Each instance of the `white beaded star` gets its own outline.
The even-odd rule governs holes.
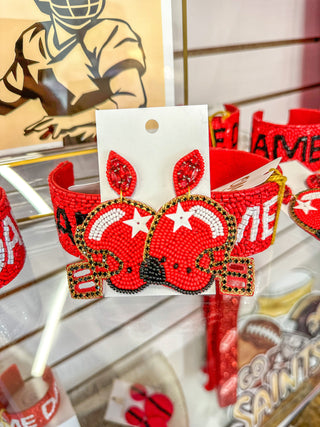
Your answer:
[[[298,209],[303,210],[304,213],[307,214],[312,210],[319,210],[311,205],[311,200],[306,201],[304,202],[300,200],[297,200],[298,206],[295,206],[294,209]]]
[[[148,233],[147,223],[150,218],[152,217],[151,215],[141,216],[140,215],[137,209],[135,208],[134,212],[134,216],[133,219],[123,221],[123,223],[128,225],[132,227],[132,238],[140,231],[147,233]]]
[[[173,232],[176,232],[179,228],[183,226],[191,230],[192,230],[192,228],[189,222],[189,217],[193,216],[193,212],[188,212],[184,211],[180,203],[178,203],[176,213],[172,214],[167,214],[166,216],[173,221],[174,221],[174,227]]]

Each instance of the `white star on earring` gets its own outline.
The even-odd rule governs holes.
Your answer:
[[[134,211],[134,215],[133,219],[123,221],[123,223],[128,225],[132,227],[132,238],[140,231],[147,233],[148,233],[147,223],[152,216],[153,215],[140,216],[140,215],[137,209],[135,207]]]
[[[311,200],[305,201],[305,202],[301,200],[297,200],[298,206],[295,206],[294,209],[298,209],[303,210],[304,213],[307,214],[308,214],[310,210],[319,210],[311,205]]]
[[[193,216],[193,212],[188,212],[184,211],[180,203],[178,203],[176,213],[172,214],[167,214],[166,216],[173,221],[174,221],[174,227],[173,232],[176,232],[179,228],[183,226],[191,230],[192,230],[192,228],[189,222],[189,217]]]

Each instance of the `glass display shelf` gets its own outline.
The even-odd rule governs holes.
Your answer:
[[[185,296],[177,295],[161,297],[133,296],[106,298],[99,300],[72,300],[68,294],[65,269],[66,264],[75,261],[74,257],[65,252],[60,245],[53,216],[31,219],[39,212],[15,188],[1,177],[0,184],[6,191],[23,237],[27,251],[27,258],[23,270],[11,283],[0,290],[0,366],[3,371],[9,363],[29,360],[19,366],[23,379],[31,378],[33,371],[49,365],[67,393],[82,426],[117,425],[103,420],[113,381],[117,378],[147,383],[171,395],[179,417],[172,420],[172,426],[218,426],[237,425],[232,422],[232,407],[219,408],[216,391],[205,391],[206,376],[204,372],[206,347],[202,300],[202,296]],[[270,286],[297,269],[308,271],[312,277],[312,292],[320,290],[319,242],[295,225],[285,212],[281,212],[276,241],[269,249],[255,256],[256,270],[256,293],[254,297],[242,298],[239,315],[239,328],[251,314],[258,312],[261,299]],[[74,165],[76,183],[97,182],[97,154],[89,152],[83,155],[51,159],[44,162],[17,165],[13,169],[51,206],[47,182],[48,173],[62,160],[71,160]],[[296,407],[300,411],[318,392],[318,377],[313,376],[298,384],[290,399],[284,400],[270,415],[265,425],[278,425],[281,420],[294,417]]]

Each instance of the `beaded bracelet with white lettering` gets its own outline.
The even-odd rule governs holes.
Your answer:
[[[269,122],[263,121],[263,111],[254,112],[253,119],[251,145],[251,152],[264,156],[270,160],[281,157],[283,162],[290,160],[297,160],[313,171],[319,170],[320,166],[320,110],[304,109],[294,109],[289,112],[289,119],[288,124],[276,124]]]
[[[236,217],[238,231],[237,236],[237,242],[231,255],[249,256],[267,249],[274,240],[279,212],[285,187],[285,179],[279,171],[275,171],[268,181],[253,188],[246,189],[242,188],[248,174],[268,163],[267,159],[245,151],[211,148],[210,152],[211,188],[218,188],[230,182],[238,180],[232,191],[218,191],[212,190],[211,197],[219,203],[230,213]],[[206,371],[208,375],[206,390],[217,388],[219,406],[224,407],[235,403],[237,392],[237,346],[236,335],[238,312],[240,301],[239,297],[218,294],[214,296],[205,296],[203,304],[206,324],[207,358]]]
[[[17,225],[12,215],[11,208],[4,189],[0,187],[0,288],[6,285],[16,277],[24,265],[26,253],[22,238]]]
[[[2,402],[0,399],[0,423],[18,427],[23,427],[27,426],[34,427],[42,427],[48,424],[52,419],[58,410],[60,402],[60,395],[56,381],[50,368],[47,367],[42,378],[48,385],[48,389],[44,396],[34,405],[20,412],[10,412],[6,409],[9,402]],[[12,365],[0,378],[1,386],[7,389],[11,387],[12,389],[12,382],[17,384],[18,389],[24,384],[16,365]]]
[[[225,208],[228,212],[236,217],[237,223],[237,241],[231,254],[235,256],[247,256],[255,254],[267,249],[274,240],[276,231],[277,221],[283,197],[285,185],[285,178],[281,175],[280,171],[275,171],[271,178],[266,182],[253,188],[243,189],[244,180],[235,185],[233,191],[215,191],[214,189],[246,176],[250,173],[268,163],[268,160],[260,156],[245,151],[211,148],[210,151],[211,189],[212,187],[211,197]]]

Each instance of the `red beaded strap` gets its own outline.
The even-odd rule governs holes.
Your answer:
[[[26,253],[22,238],[17,225],[12,215],[11,208],[5,192],[0,186],[0,288],[8,284],[16,277],[23,267],[25,260]]]
[[[282,157],[282,161],[297,160],[303,163],[314,172],[320,168],[320,111],[309,109],[296,109],[290,111],[288,124],[284,125],[267,122],[263,121],[263,111],[258,111],[253,116],[252,136],[251,145],[251,152],[264,156],[270,160],[275,158]]]
[[[75,256],[86,259],[79,251],[75,244],[74,237],[77,225],[82,224],[88,213],[93,210],[96,206],[100,204],[100,194],[90,194],[78,193],[67,189],[74,184],[73,164],[68,161],[65,161],[57,166],[50,174],[48,180],[49,186],[60,243],[66,251]]]
[[[238,139],[239,119],[240,114],[239,110],[236,106],[229,104],[224,104],[225,111],[220,112],[213,115],[209,117],[209,137],[210,145],[215,147],[222,148],[226,148],[233,149],[237,148]]]
[[[42,378],[48,385],[48,389],[43,398],[39,400],[36,404],[20,412],[13,413],[6,410],[7,402],[6,404],[0,403],[0,410],[2,408],[0,420],[15,426],[34,426],[41,427],[47,425],[52,420],[58,409],[60,401],[60,395],[56,381],[50,368],[47,367]],[[16,382],[18,384],[15,388],[19,389],[23,384],[20,374],[16,365],[12,365],[0,378],[0,387],[3,391],[12,389],[12,383]],[[8,370],[9,375],[5,375]]]
[[[275,234],[276,216],[278,205],[279,185],[275,182],[268,181],[256,187],[242,190],[227,191],[215,191],[214,189],[245,176],[266,164],[268,160],[260,156],[250,153],[242,151],[210,148],[210,161],[211,197],[225,208],[228,212],[236,217],[237,225],[237,237],[236,244],[231,255],[242,256],[248,256],[262,251],[268,248],[272,242],[273,235]]]

